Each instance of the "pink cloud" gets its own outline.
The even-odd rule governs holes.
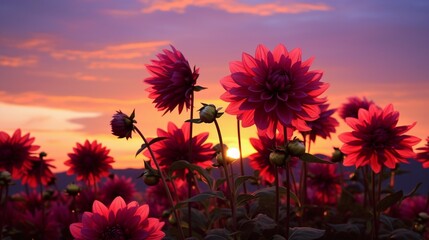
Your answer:
[[[314,11],[326,11],[331,10],[331,7],[325,4],[299,3],[284,3],[278,2],[251,4],[241,3],[235,0],[203,0],[199,1],[189,0],[175,0],[171,1],[165,0],[143,0],[142,2],[146,4],[146,7],[142,9],[142,13],[149,13],[157,11],[174,11],[182,13],[189,7],[193,6],[200,7],[207,7],[216,9],[235,14],[239,13],[256,15],[265,16],[277,14],[293,14]]]
[[[32,66],[36,64],[37,64],[38,60],[37,58],[33,56],[27,57],[16,57],[4,56],[0,56],[0,66],[7,67],[23,67]]]

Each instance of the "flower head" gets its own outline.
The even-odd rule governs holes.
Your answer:
[[[0,170],[5,170],[9,171],[14,179],[19,179],[21,175],[21,172],[29,170],[32,166],[31,162],[36,159],[38,159],[31,155],[40,147],[32,144],[36,138],[32,137],[31,138],[29,133],[21,137],[21,130],[17,129],[11,137],[6,133],[0,130]]]
[[[294,127],[300,131],[307,131],[311,130],[305,121],[314,121],[319,117],[320,111],[318,105],[326,101],[318,97],[328,88],[328,84],[321,82],[322,71],[308,71],[313,60],[301,61],[301,49],[295,49],[289,53],[284,45],[280,44],[271,52],[263,45],[258,46],[254,57],[246,53],[242,53],[242,61],[235,61],[230,64],[230,68],[231,74],[222,79],[221,83],[226,91],[220,98],[229,103],[226,112],[237,116],[242,122],[243,127],[248,127],[255,124],[258,129],[266,131],[269,137],[273,138],[275,134],[273,130],[273,126],[278,123],[287,127]]]
[[[327,164],[313,163],[308,165],[308,174],[309,178],[308,182],[309,194],[309,198],[313,204],[335,204],[340,193],[341,189],[340,180],[341,176],[337,172],[337,164]]]
[[[344,143],[340,150],[346,155],[343,163],[346,167],[354,165],[357,167],[369,165],[375,173],[379,173],[382,165],[392,169],[395,168],[396,164],[402,162],[407,163],[407,158],[412,158],[416,155],[413,151],[412,147],[421,141],[418,137],[403,134],[415,126],[415,123],[407,126],[396,126],[399,118],[399,112],[395,111],[392,105],[390,104],[383,109],[378,108],[376,105],[370,105],[369,110],[363,109],[359,109],[358,118],[346,118],[346,123],[354,130],[339,135],[339,139]]]
[[[149,210],[148,205],[139,206],[136,200],[127,204],[121,197],[116,197],[108,208],[102,203],[96,200],[93,204],[92,212],[85,212],[82,217],[82,222],[70,224],[70,229],[71,233],[75,239],[81,240],[104,239],[162,239],[165,235],[161,230],[164,224],[157,219],[153,218],[148,218]]]
[[[122,197],[126,202],[128,202],[132,200],[135,193],[136,193],[135,184],[136,183],[133,183],[131,178],[127,178],[124,176],[118,177],[120,176],[114,175],[113,177],[109,177],[108,179],[103,185],[100,189],[99,193],[101,198],[104,203],[109,203],[111,202],[118,196]]]
[[[188,60],[184,57],[182,53],[171,46],[172,51],[165,49],[164,48],[163,53],[157,55],[158,60],[153,60],[151,65],[146,65],[146,67],[151,76],[143,81],[151,86],[146,89],[149,93],[149,97],[152,98],[156,108],[161,111],[172,112],[178,106],[179,115],[182,112],[183,108],[189,109],[191,104],[191,99],[198,76],[199,76],[198,69],[191,70]]]
[[[130,117],[119,110],[114,114],[112,119],[110,123],[113,136],[114,135],[119,137],[117,138],[126,138],[128,141],[128,138],[132,138],[132,132],[134,129],[134,123],[136,122],[134,119],[135,114],[134,110]]]
[[[158,137],[165,137],[166,139],[152,144],[151,148],[159,164],[162,169],[168,168],[174,161],[185,160],[191,163],[199,166],[203,168],[210,168],[212,165],[212,160],[215,152],[212,148],[212,143],[205,143],[209,135],[207,132],[198,134],[198,135],[192,137],[192,140],[189,139],[189,134],[190,122],[185,122],[180,129],[174,123],[170,122],[168,124],[167,131],[160,129],[157,130]],[[189,150],[190,144],[192,144],[192,156],[189,155],[190,151]],[[150,157],[149,151],[144,151],[145,156]],[[183,173],[178,175],[183,176]]]
[[[36,188],[39,183],[39,182],[44,186],[48,185],[53,178],[55,177],[51,169],[55,168],[56,167],[49,163],[55,161],[52,159],[45,159],[42,157],[38,157],[40,158],[37,158],[31,162],[31,168],[26,171],[21,172],[21,181],[23,184],[27,184],[31,187]]]
[[[374,104],[374,102],[373,101],[369,101],[364,97],[361,99],[357,97],[350,97],[349,99],[348,97],[348,102],[343,104],[338,110],[338,113],[341,118],[345,120],[348,117],[358,118],[358,110],[362,108],[368,110],[370,105]]]
[[[422,152],[417,153],[417,160],[422,163],[424,169],[425,168],[429,168],[429,137],[427,137],[426,140],[426,144],[424,147],[416,148]]]
[[[336,132],[336,127],[339,126],[339,122],[334,118],[331,115],[337,110],[335,109],[329,109],[328,111],[329,104],[321,104],[319,106],[321,113],[319,118],[313,121],[307,122],[308,126],[312,129],[308,133],[312,142],[315,142],[317,136],[318,136],[324,139],[332,137],[329,135]]]
[[[101,177],[109,175],[109,169],[113,168],[110,164],[114,162],[113,158],[108,155],[110,150],[107,149],[100,144],[95,141],[94,140],[91,144],[87,139],[84,144],[77,143],[77,147],[73,148],[73,153],[69,153],[68,155],[70,159],[64,162],[65,165],[70,167],[67,172],[68,175],[77,174],[77,180],[89,181],[90,184],[93,184],[98,181]]]

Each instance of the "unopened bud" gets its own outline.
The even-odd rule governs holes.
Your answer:
[[[340,150],[339,148],[334,147],[334,153],[333,151],[331,161],[335,163],[339,162],[343,162],[344,156],[344,155]]]
[[[72,196],[77,196],[80,192],[81,190],[79,186],[73,183],[67,185],[66,190],[67,194],[71,195]]]
[[[296,138],[289,142],[287,147],[288,153],[289,153],[293,156],[297,156],[298,157],[304,154],[305,152],[305,147],[304,142]]]
[[[202,122],[207,123],[211,123],[216,119],[218,112],[216,108],[213,104],[204,104],[203,102],[203,107],[199,109],[200,119]]]
[[[160,176],[157,174],[150,171],[147,171],[143,176],[144,183],[149,186],[154,186],[158,184],[159,182]]]
[[[286,152],[282,150],[275,150],[270,153],[269,158],[270,162],[275,166],[279,166],[277,167],[283,166],[285,165],[287,156]]]
[[[11,180],[11,176],[10,172],[6,171],[0,171],[0,186],[6,186],[10,184]]]

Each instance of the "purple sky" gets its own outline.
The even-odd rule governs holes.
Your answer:
[[[399,123],[408,125],[417,120],[417,125],[410,133],[424,139],[428,136],[429,116],[427,109],[429,102],[429,75],[427,69],[429,50],[429,3],[425,1],[311,1],[307,2],[269,1],[203,0],[199,1],[131,0],[122,1],[104,0],[41,1],[0,1],[0,130],[11,134],[17,128],[30,133],[56,163],[58,171],[64,169],[63,163],[77,142],[97,139],[110,149],[117,162],[115,167],[141,167],[141,159],[133,157],[141,142],[136,136],[132,141],[118,140],[110,134],[109,122],[112,114],[120,109],[127,113],[136,110],[139,127],[151,138],[157,128],[166,128],[168,120],[180,125],[189,116],[173,114],[161,115],[147,97],[146,86],[141,81],[148,76],[144,66],[159,52],[171,44],[181,51],[191,64],[200,68],[199,84],[210,88],[197,94],[197,102],[213,103],[220,107],[227,107],[218,97],[224,92],[218,81],[229,72],[228,63],[233,60],[240,60],[242,52],[253,54],[259,42],[272,49],[281,42],[290,49],[301,47],[304,59],[315,56],[311,69],[324,70],[323,80],[331,85],[326,94],[332,107],[338,107],[350,96],[367,97],[381,106],[392,103],[401,114]],[[225,116],[221,121],[228,143],[235,144],[235,117]],[[330,141],[320,141],[319,147],[315,146],[314,151],[330,153],[333,146],[341,146],[335,134]],[[210,131],[212,142],[216,141],[215,129],[205,126],[197,126],[196,131]],[[337,133],[350,130],[341,120]],[[253,136],[255,132],[253,128],[244,133],[245,137]],[[246,153],[254,151],[247,148]]]

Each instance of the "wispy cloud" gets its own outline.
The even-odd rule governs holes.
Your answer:
[[[331,10],[330,6],[325,4],[303,3],[285,3],[278,1],[266,3],[250,4],[240,2],[236,0],[164,0],[141,0],[146,5],[142,10],[143,13],[151,13],[157,11],[173,11],[183,13],[189,7],[206,7],[220,10],[234,14],[238,13],[265,16],[277,14],[294,14],[313,11],[326,11]]]
[[[135,69],[141,69],[144,67],[143,64],[133,63],[115,62],[91,62],[88,66],[88,68],[93,69],[128,69],[126,70]]]
[[[37,58],[33,56],[27,57],[16,57],[4,56],[0,56],[0,66],[7,67],[23,67],[32,66],[36,64],[37,64],[38,60]]]

